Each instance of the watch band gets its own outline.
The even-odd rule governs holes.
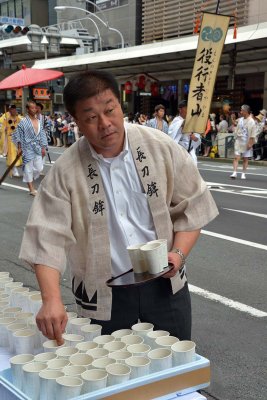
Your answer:
[[[186,258],[183,252],[178,248],[174,248],[170,251],[176,253],[180,256],[182,262],[181,263],[180,269],[182,269],[185,264],[186,260]]]

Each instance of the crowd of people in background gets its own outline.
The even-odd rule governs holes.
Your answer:
[[[267,112],[264,108],[255,116],[248,105],[242,105],[238,112],[231,112],[229,108],[226,112],[210,113],[205,133],[201,134],[193,132],[189,134],[183,134],[183,128],[187,113],[187,102],[184,100],[179,103],[176,116],[166,114],[165,106],[159,103],[154,109],[154,113],[151,117],[142,113],[130,113],[123,119],[127,122],[151,127],[169,135],[173,140],[186,149],[196,164],[198,155],[205,157],[219,157],[218,150],[218,133],[234,135],[234,147],[233,174],[229,177],[233,179],[237,178],[238,161],[242,158],[243,164],[241,179],[247,179],[245,174],[249,158],[258,161],[267,159]],[[42,103],[35,103],[37,112],[34,116],[40,123],[45,132],[48,145],[58,147],[69,147],[82,136],[75,121],[68,112],[44,115]],[[0,157],[6,157],[7,166],[11,165],[17,156],[18,149],[13,139],[23,118],[18,112],[15,105],[10,105],[0,117]],[[23,165],[23,157],[19,157],[11,170],[10,175],[16,177],[20,177],[19,167]],[[28,184],[31,193],[35,193],[34,187]],[[46,158],[42,156],[44,166]]]
[[[220,112],[216,114],[212,112],[209,116],[205,133],[200,135],[196,133],[189,135],[182,134],[183,123],[186,117],[187,104],[185,100],[178,104],[177,116],[167,115],[164,105],[159,104],[155,107],[153,116],[151,118],[147,115],[139,113],[134,114],[130,112],[125,118],[126,122],[143,125],[152,127],[170,135],[174,140],[188,150],[195,162],[197,161],[197,155],[201,155],[204,157],[218,157],[218,133],[232,134],[236,143],[238,143],[238,124],[243,118],[242,108],[238,111],[231,112],[230,110]],[[267,160],[267,111],[263,109],[256,115],[249,111],[249,118],[253,121],[252,125],[256,127],[252,146],[252,151],[248,158],[256,161],[263,160]]]

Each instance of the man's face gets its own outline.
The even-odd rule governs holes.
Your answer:
[[[42,112],[42,111],[41,107],[37,105],[36,107],[37,111],[37,114],[41,114]]]
[[[98,153],[103,155],[103,157],[109,158],[117,156],[122,151],[124,142],[124,136],[123,113],[119,101],[110,89],[108,89],[101,93],[87,99],[78,101],[75,108],[75,120],[80,130],[84,135],[96,151]]]
[[[163,109],[159,109],[156,113],[157,117],[160,117],[158,118],[163,119],[165,112],[165,110]]]
[[[30,103],[28,109],[28,114],[31,116],[35,116],[37,112],[37,108],[36,104],[32,103]]]
[[[179,114],[184,120],[186,117],[187,111],[187,107],[183,107],[179,109]]]
[[[10,108],[9,111],[11,116],[16,116],[17,112],[16,108]]]
[[[248,112],[242,109],[240,111],[241,116],[245,118],[247,118],[249,114]]]

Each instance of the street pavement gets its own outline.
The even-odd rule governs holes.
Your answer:
[[[210,188],[221,214],[202,230],[201,237],[188,258],[187,268],[192,300],[193,318],[193,339],[197,345],[197,352],[211,360],[211,386],[201,392],[209,399],[224,400],[266,400],[267,387],[266,382],[266,328],[267,307],[266,272],[267,231],[266,227],[267,209],[266,205],[267,193],[267,167],[263,163],[250,165],[246,180],[237,179],[232,181],[229,177],[232,171],[232,163],[201,158],[197,167]],[[1,245],[0,262],[0,270],[10,270],[15,280],[22,281],[33,289],[37,289],[37,283],[31,268],[20,261],[18,256],[23,230],[33,199],[28,193],[20,178],[8,178],[0,188],[0,241]],[[74,301],[70,288],[70,280],[67,271],[62,280],[62,289],[63,299],[69,310],[75,309]],[[58,158],[65,149],[50,147],[50,154],[53,162]],[[5,160],[0,158],[0,175],[5,170]],[[45,169],[46,173],[52,167],[47,163]]]

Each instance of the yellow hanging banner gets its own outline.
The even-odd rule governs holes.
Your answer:
[[[225,40],[230,20],[230,16],[219,15],[208,13],[203,13],[202,21],[199,36],[197,51],[195,59],[193,71],[191,79],[188,100],[187,114],[183,131],[183,133],[191,133],[193,132],[201,134],[205,132],[209,115],[210,109],[216,77]]]

